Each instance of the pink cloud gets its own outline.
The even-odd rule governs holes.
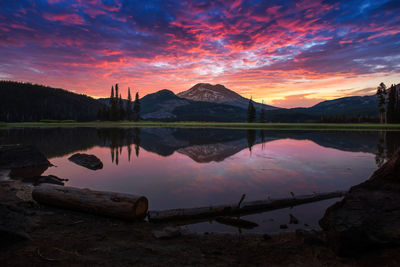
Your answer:
[[[73,13],[69,14],[56,14],[46,13],[42,16],[46,19],[53,22],[60,22],[63,24],[72,24],[83,25],[85,22],[83,18],[77,14]]]

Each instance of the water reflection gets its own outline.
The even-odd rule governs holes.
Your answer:
[[[117,166],[120,162],[120,157],[123,150],[127,150],[127,160],[131,162],[132,156],[139,157],[141,148],[145,150],[163,156],[169,156],[176,152],[187,156],[199,163],[220,162],[246,148],[251,152],[254,145],[259,144],[264,148],[266,143],[281,139],[310,140],[319,145],[344,151],[374,153],[376,166],[381,166],[387,158],[389,158],[400,145],[400,133],[393,131],[360,132],[326,131],[295,131],[207,129],[146,128],[131,128],[127,129],[119,128],[71,128],[41,129],[23,128],[21,129],[9,129],[0,131],[0,144],[8,144],[19,143],[36,145],[48,158],[59,157],[79,151],[84,151],[97,146],[109,148],[112,161]]]
[[[0,130],[0,144],[13,144],[17,143],[35,145],[57,166],[44,170],[44,175],[55,175],[61,178],[69,178],[65,185],[111,191],[145,195],[150,201],[150,209],[184,208],[237,202],[241,195],[245,194],[248,201],[260,199],[289,197],[291,191],[298,195],[339,190],[348,190],[351,186],[363,181],[400,146],[400,132],[322,131],[236,130],[230,129],[124,128],[73,128],[35,129],[23,128]],[[300,207],[266,214],[253,215],[248,217],[261,225],[256,230],[269,231],[278,230],[279,224],[287,224],[288,213],[292,213],[303,222],[315,228],[325,208],[335,200]],[[96,155],[104,164],[103,170],[93,171],[74,164],[67,159],[75,152],[83,152]],[[192,226],[204,229],[222,229],[229,231],[225,226],[202,224]],[[10,175],[14,177],[27,176],[14,170]],[[274,222],[270,221],[272,215]]]

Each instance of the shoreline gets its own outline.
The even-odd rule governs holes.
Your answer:
[[[114,122],[108,121],[100,122],[94,121],[96,122],[25,122],[3,123],[0,124],[0,129],[17,128],[70,128],[86,127],[101,128],[165,128],[197,128],[202,129],[206,128],[215,129],[244,129],[255,130],[259,129],[270,130],[329,130],[362,131],[379,131],[383,130],[388,131],[400,131],[400,124],[381,124],[347,123],[257,123],[235,122],[153,122],[149,121],[133,122],[126,121]]]
[[[131,222],[62,209],[40,205],[31,199],[29,186],[23,184],[17,181],[0,181],[0,205],[8,206],[21,211],[25,219],[30,225],[29,234],[30,240],[14,242],[0,242],[0,261],[7,266],[24,266],[28,264],[32,266],[62,266],[113,265],[123,266],[138,265],[142,266],[153,265],[226,265],[273,266],[284,265],[309,266],[362,266],[373,263],[391,265],[400,260],[400,249],[393,249],[378,250],[353,258],[341,258],[337,256],[322,242],[317,242],[312,238],[297,233],[284,233],[271,235],[214,233],[204,234],[185,232],[169,239],[159,239],[154,236],[154,231],[161,230],[170,224],[160,225],[142,221],[136,222]],[[316,232],[317,236],[322,236],[322,232]]]

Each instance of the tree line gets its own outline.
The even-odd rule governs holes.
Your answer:
[[[389,89],[382,81],[377,88],[377,96],[379,100],[378,105],[379,112],[380,116],[380,123],[400,123],[400,84],[394,85],[392,84]]]
[[[126,100],[122,99],[122,95],[119,91],[119,87],[118,84],[115,84],[115,90],[113,85],[111,88],[111,92],[109,100],[109,105],[105,106],[99,111],[98,116],[98,120],[109,121],[119,121],[123,120],[134,121],[140,121],[140,101],[138,92],[136,92],[135,99],[132,103],[132,98],[129,86]]]
[[[91,121],[96,120],[98,111],[103,107],[103,104],[92,98],[86,95],[73,93],[66,90],[36,84],[11,81],[0,81],[0,121],[11,122],[20,122],[48,120],[62,120]]]

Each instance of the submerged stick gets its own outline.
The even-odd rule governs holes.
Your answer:
[[[219,223],[236,227],[247,229],[252,229],[258,226],[258,224],[254,222],[251,221],[238,218],[229,217],[225,216],[219,216],[215,218],[215,221]]]
[[[237,209],[238,207],[239,209],[241,205],[246,196],[246,194],[243,194],[239,202],[238,203]]]
[[[203,218],[207,218],[225,215],[246,214],[250,214],[290,207],[299,205],[333,198],[342,197],[347,191],[336,191],[334,192],[322,193],[318,194],[299,196],[291,198],[262,200],[247,202],[243,203],[239,208],[237,203],[233,204],[203,207],[191,208],[176,209],[157,211],[149,211],[148,215],[149,221],[154,222],[177,220],[191,220]]]

